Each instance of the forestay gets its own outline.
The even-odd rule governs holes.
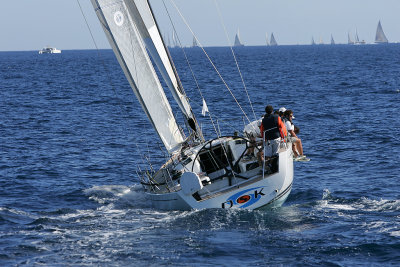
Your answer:
[[[139,11],[138,7],[144,11],[151,12],[147,2],[143,0],[138,1],[118,0],[91,0],[100,21],[108,39],[121,66],[132,88],[142,107],[166,148],[170,153],[178,148],[184,139],[179,129],[168,101],[149,57],[146,51],[146,45],[151,47],[151,42],[147,28],[142,18],[150,25],[149,18],[150,12],[141,17]],[[162,43],[161,39],[156,42],[158,46]],[[153,32],[155,28],[150,27],[149,30]],[[161,55],[161,59],[167,55]]]

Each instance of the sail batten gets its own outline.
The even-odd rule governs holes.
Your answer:
[[[132,16],[132,9],[136,8],[136,2],[120,0],[91,0],[97,15],[102,25],[108,39],[131,87],[154,128],[168,151],[171,152],[178,148],[184,139],[173,115],[172,110],[149,57],[147,53],[145,44],[147,36],[144,33],[144,24],[141,16],[137,17]]]

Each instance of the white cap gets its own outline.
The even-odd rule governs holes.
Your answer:
[[[286,111],[286,108],[285,107],[281,107],[279,110],[279,112],[283,112],[282,113]]]

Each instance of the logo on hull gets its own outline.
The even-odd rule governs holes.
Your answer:
[[[242,205],[238,207],[241,208],[245,208],[255,203],[261,199],[261,197],[265,195],[262,191],[263,191],[264,187],[254,187],[256,188],[247,189],[239,192],[229,197],[226,201],[221,204],[222,208],[226,209],[231,208],[237,205]]]

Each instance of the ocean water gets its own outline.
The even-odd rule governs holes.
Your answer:
[[[0,52],[0,266],[166,266],[396,266],[400,265],[400,115],[400,45],[394,45],[245,47],[234,50],[253,108],[253,112],[229,48],[206,48],[230,90],[221,81],[200,49],[184,49],[198,83],[198,88],[180,48],[171,50],[181,79],[206,136],[213,137],[215,133],[207,118],[201,116],[201,92],[222,134],[229,135],[243,130],[244,115],[231,96],[232,91],[250,120],[262,116],[265,105],[270,104],[277,108],[283,106],[294,111],[295,123],[299,126],[305,152],[312,160],[307,163],[295,162],[295,177],[292,192],[282,208],[264,211],[230,210],[169,211],[154,210],[144,196],[136,171],[147,167],[150,161],[156,169],[165,159],[165,153],[160,150],[160,143],[138,104],[111,50],[64,51],[59,55],[38,55],[37,52]]]

